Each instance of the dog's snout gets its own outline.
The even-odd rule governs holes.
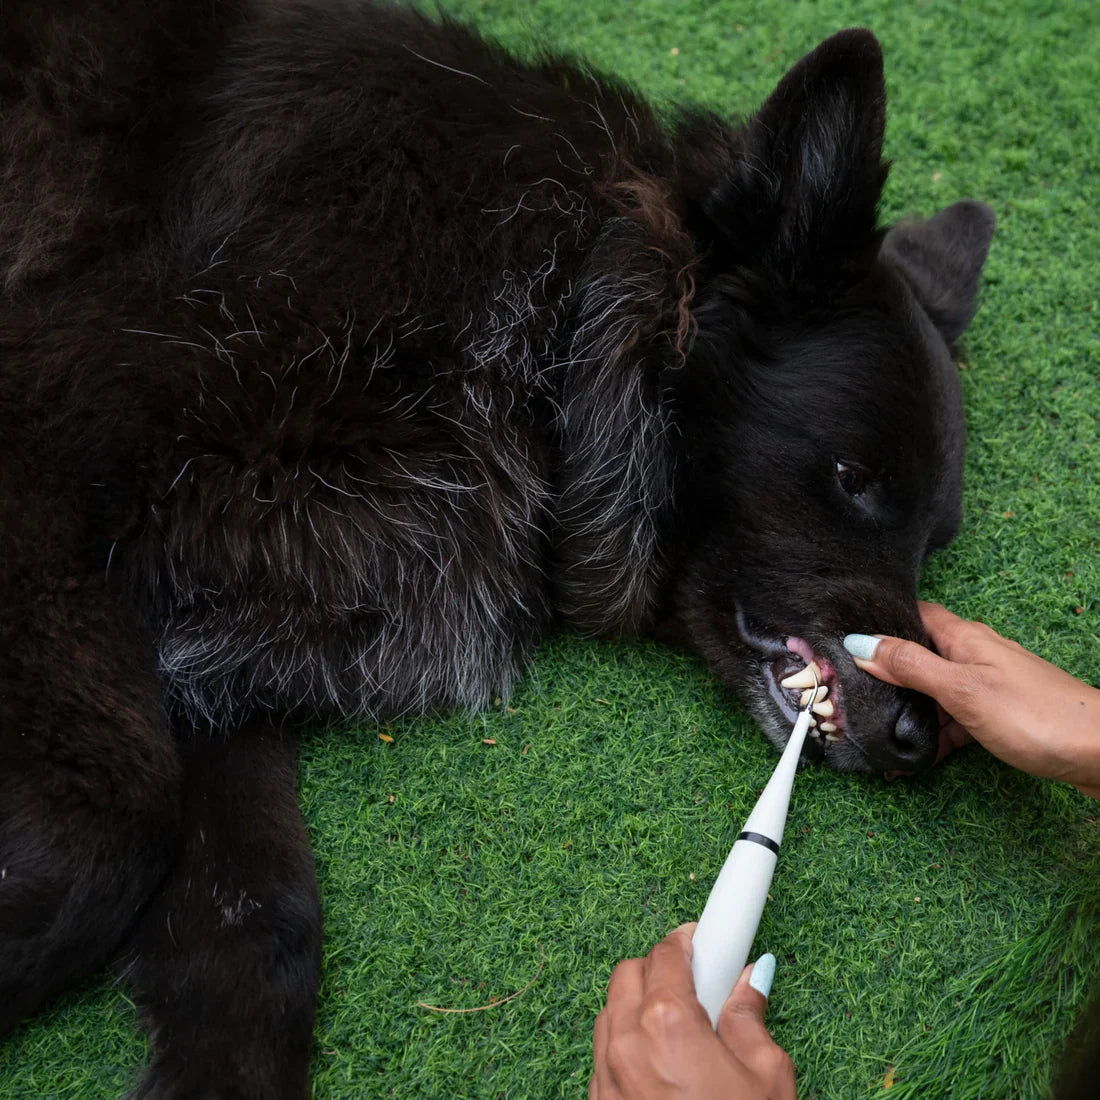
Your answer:
[[[938,746],[938,730],[934,711],[920,700],[905,701],[898,714],[890,734],[891,748],[898,761],[900,770],[911,772],[922,771],[935,763]]]

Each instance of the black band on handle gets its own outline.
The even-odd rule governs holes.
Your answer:
[[[765,835],[749,831],[744,831],[736,839],[748,841],[758,844],[770,850],[778,856],[780,849],[779,844],[769,837]]]

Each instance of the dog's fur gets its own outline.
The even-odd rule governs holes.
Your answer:
[[[555,625],[596,634],[654,634],[695,648],[741,696],[777,745],[788,735],[795,697],[777,681],[816,654],[838,706],[836,743],[812,742],[807,755],[846,769],[913,772],[935,759],[937,730],[928,703],[857,674],[839,644],[847,630],[885,631],[923,639],[914,596],[920,562],[959,525],[963,426],[951,347],[969,321],[993,223],[988,209],[971,201],[887,232],[877,228],[885,97],[879,47],[868,31],[842,31],[799,62],[745,125],[687,109],[668,127],[629,89],[558,58],[523,64],[458,25],[348,0],[232,0],[219,4],[12,0],[0,49],[0,592],[0,1033],[109,958],[131,983],[152,1036],[153,1060],[138,1096],[298,1096],[305,1092],[321,928],[310,854],[295,804],[294,731],[306,723],[483,704],[516,678],[535,642]]]

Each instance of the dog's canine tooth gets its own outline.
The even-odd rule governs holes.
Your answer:
[[[832,733],[825,733],[824,736],[825,741],[832,744],[839,743],[841,739],[836,735]]]
[[[834,722],[825,721],[820,723],[819,729],[825,733],[832,733],[836,731],[838,727]]]
[[[816,691],[812,688],[807,688],[801,693],[799,706],[804,708],[812,701],[817,702],[823,699],[828,693],[828,687],[824,685],[817,687]]]
[[[815,684],[820,682],[821,674],[816,662],[812,662],[804,668],[781,681],[780,686],[786,688],[795,688],[800,689],[813,688]]]
[[[813,712],[826,718],[832,717],[835,711],[835,707],[831,701],[826,698],[814,703],[812,708]]]

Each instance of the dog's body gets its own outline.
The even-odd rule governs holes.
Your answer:
[[[969,320],[993,219],[975,202],[886,234],[876,228],[884,102],[879,48],[868,32],[842,32],[802,61],[746,126],[686,111],[670,134],[632,92],[559,60],[524,65],[457,26],[340,0],[226,4],[198,20],[186,4],[42,6],[15,2],[0,57],[0,278],[0,592],[0,1032],[110,956],[120,958],[150,1025],[155,1054],[141,1096],[277,1096],[303,1092],[320,944],[311,859],[294,801],[293,731],[304,723],[484,703],[514,680],[536,641],[555,625],[593,633],[652,634],[693,646],[739,691],[777,744],[788,733],[794,698],[777,681],[814,654],[838,704],[836,741],[807,751],[850,770],[917,770],[936,756],[935,718],[921,701],[855,675],[838,642],[848,629],[921,636],[914,585],[923,556],[952,536],[960,513],[962,418],[949,348]]]

